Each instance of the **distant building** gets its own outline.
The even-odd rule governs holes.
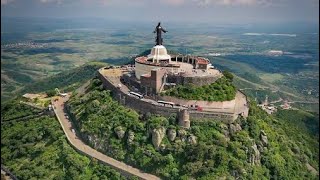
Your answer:
[[[265,100],[264,102],[258,105],[260,107],[269,114],[272,114],[277,111],[277,109],[274,105],[270,104],[269,103],[268,99],[268,95],[266,95]]]
[[[286,101],[283,102],[285,103],[279,106],[283,109],[291,109],[291,108],[290,104]]]

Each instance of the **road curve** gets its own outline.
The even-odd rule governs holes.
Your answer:
[[[62,127],[63,130],[70,144],[79,151],[87,155],[88,156],[95,158],[104,163],[112,167],[117,170],[119,170],[122,174],[132,176],[136,176],[141,179],[152,180],[159,180],[160,178],[151,174],[145,173],[137,169],[122,162],[116,160],[106,155],[101,153],[87,145],[77,137],[75,133],[72,132],[73,126],[72,128],[72,123],[65,117],[64,108],[64,103],[68,100],[70,96],[69,96],[62,98],[61,96],[58,101],[51,101],[54,106],[54,111],[57,118]]]

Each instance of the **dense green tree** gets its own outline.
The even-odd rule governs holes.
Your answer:
[[[57,95],[55,90],[50,90],[46,91],[47,96],[50,97]]]
[[[234,77],[232,73],[226,70],[225,70],[222,72],[225,77],[231,81],[233,81],[233,77]]]
[[[37,118],[29,119],[25,121],[20,121],[13,123],[6,123],[1,125],[1,162],[20,179],[90,179],[92,174],[99,179],[126,179],[117,172],[109,167],[98,163],[91,163],[91,160],[87,157],[79,154],[68,144],[60,125],[56,119],[48,116],[42,116]],[[11,119],[11,114],[19,113],[21,104],[15,102],[11,102],[3,107],[5,116]],[[24,111],[32,111],[32,108],[25,108]]]
[[[192,84],[180,85],[177,86],[166,91],[166,92],[162,93],[162,95],[174,96],[175,97],[186,99],[198,100],[209,101],[226,101],[234,99],[236,94],[236,87],[232,84],[231,80],[225,77],[222,77],[210,85],[199,86],[196,86]]]
[[[200,121],[191,121],[191,129],[183,129],[177,125],[176,117],[172,116],[167,118],[151,114],[143,116],[134,111],[123,106],[112,99],[111,92],[102,89],[100,80],[94,79],[85,94],[71,97],[69,101],[71,119],[84,137],[91,136],[97,137],[97,144],[103,143],[106,148],[100,151],[145,171],[153,173],[164,179],[221,179],[317,179],[317,176],[310,172],[307,167],[311,166],[318,170],[319,147],[318,133],[309,123],[315,124],[318,115],[301,111],[280,111],[271,117],[251,100],[250,105],[249,118],[238,118],[234,123],[239,123],[243,130],[230,134],[230,125],[211,119],[204,119]],[[102,165],[98,166],[96,160],[80,156],[68,145],[57,123],[52,125],[50,119],[30,122],[43,123],[43,125],[18,123],[13,126],[2,128],[2,144],[1,151],[5,164],[19,172],[21,179],[36,177],[40,179],[50,171],[56,179],[63,179],[70,176],[80,179],[104,179],[108,178],[121,179],[120,175],[109,169],[104,169]],[[223,84],[211,84],[195,91],[198,98],[209,98],[208,94],[212,91],[214,95],[220,98],[227,98],[226,94],[220,92],[229,92],[233,91],[230,85],[230,81],[225,78]],[[169,141],[166,135],[162,138],[161,148],[155,149],[152,144],[151,130],[161,127],[174,129],[180,133],[173,142]],[[250,158],[254,152],[252,148],[255,143],[260,153],[260,165],[251,165]],[[185,97],[191,98],[194,94],[187,88],[171,90],[175,93],[183,92],[187,93]],[[120,126],[125,132],[124,137],[120,140],[115,132]],[[261,134],[262,130],[267,134],[268,144],[264,146],[261,140]],[[195,135],[197,139],[197,144],[190,144],[187,138],[191,135]],[[9,118],[14,115],[14,111],[10,112],[10,108],[5,108],[4,114]],[[127,142],[130,131],[134,136],[131,144]],[[38,167],[43,167],[36,174],[32,171]],[[25,161],[28,165],[19,166],[15,165]],[[84,138],[89,145],[93,146],[93,143]],[[185,85],[189,88],[196,88],[191,85]]]

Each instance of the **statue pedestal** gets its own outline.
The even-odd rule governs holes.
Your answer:
[[[164,61],[168,61],[166,62],[169,63],[171,62],[171,56],[167,54],[167,52],[166,48],[162,45],[157,45],[155,46],[151,49],[151,53],[147,56],[148,61],[152,61],[154,63],[160,63]]]

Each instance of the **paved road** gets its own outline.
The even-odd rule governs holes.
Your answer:
[[[78,138],[75,133],[72,132],[72,127],[73,129],[71,122],[65,117],[64,108],[64,103],[68,100],[70,96],[69,96],[62,98],[60,97],[58,101],[54,102],[53,100],[52,102],[54,106],[55,106],[54,111],[59,121],[68,140],[72,146],[76,148],[76,149],[89,156],[97,159],[120,171],[125,173],[126,174],[133,175],[139,177],[140,179],[155,180],[161,179],[160,178],[150,174],[142,172],[140,170],[121,162],[114,159],[101,153],[87,145]]]
[[[5,167],[3,167],[5,166],[1,164],[1,174],[3,174],[5,179],[3,180],[17,180],[16,176],[11,173],[13,172],[11,172]],[[0,179],[2,180],[2,178]]]

